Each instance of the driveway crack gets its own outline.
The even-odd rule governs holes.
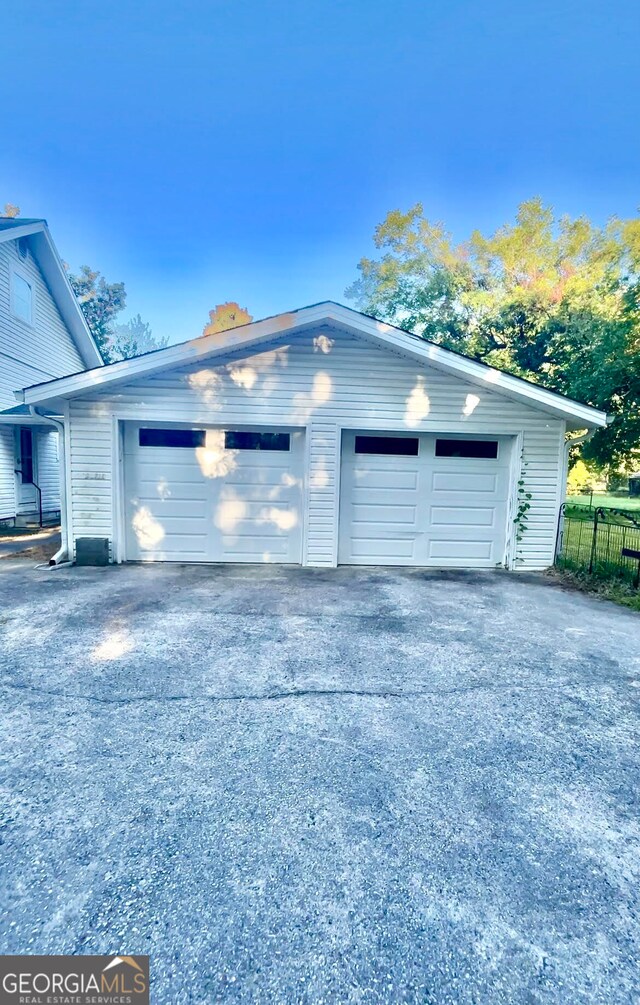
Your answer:
[[[4,686],[16,690],[25,691],[42,696],[91,702],[103,705],[121,706],[134,705],[143,702],[178,702],[185,701],[218,703],[273,702],[294,699],[346,697],[385,699],[398,699],[451,696],[482,691],[489,692],[510,690],[517,691],[532,691],[559,690],[576,687],[581,681],[568,681],[558,684],[523,684],[509,681],[499,685],[481,683],[447,689],[428,688],[415,690],[335,688],[305,688],[257,693],[213,694],[143,694],[124,697],[105,696],[47,689],[24,683],[4,681]]]

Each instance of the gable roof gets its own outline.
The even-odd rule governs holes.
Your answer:
[[[537,384],[501,371],[332,301],[327,301],[242,325],[224,332],[197,338],[92,370],[31,386],[16,394],[18,400],[31,404],[71,397],[156,373],[169,368],[183,366],[205,359],[214,360],[242,350],[254,352],[284,335],[292,335],[322,324],[354,334],[372,343],[443,371],[569,421],[571,428],[602,427],[607,424],[606,414],[594,408],[545,389]]]
[[[79,304],[73,292],[66,271],[49,232],[46,220],[33,218],[13,218],[1,217],[0,222],[0,243],[27,238],[29,243],[29,247],[45,280],[62,318],[87,368],[103,367],[102,357],[89,329]]]

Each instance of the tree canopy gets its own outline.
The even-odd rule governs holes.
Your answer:
[[[250,314],[236,302],[226,302],[209,311],[210,322],[203,329],[203,336],[214,334],[240,326],[249,323],[253,320]]]
[[[106,363],[138,355],[141,353],[166,346],[169,338],[155,339],[148,323],[138,314],[127,322],[118,324],[114,321],[123,310],[126,304],[126,294],[124,282],[109,283],[99,272],[84,264],[77,275],[69,273],[68,278],[85,317],[87,324]]]
[[[97,271],[93,270],[87,265],[83,265],[78,275],[69,273],[68,278],[84,315],[88,326],[105,361],[111,362],[110,347],[113,335],[112,326],[117,315],[124,309],[126,302],[125,286],[122,282],[110,283]]]
[[[614,218],[601,228],[584,218],[556,217],[552,209],[535,198],[520,205],[515,219],[488,236],[474,230],[464,242],[457,245],[441,223],[429,222],[420,203],[405,212],[394,209],[376,229],[373,242],[382,253],[378,259],[363,258],[358,265],[359,277],[345,293],[363,310],[438,343],[606,410],[614,420],[607,429],[598,431],[584,448],[584,455],[604,465],[637,465],[640,447],[640,218],[625,220]]]
[[[109,352],[112,360],[123,359],[166,347],[168,343],[168,337],[158,339],[154,338],[150,325],[142,319],[142,315],[138,314],[125,323],[114,324],[112,328]]]

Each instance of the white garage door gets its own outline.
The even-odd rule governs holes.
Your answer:
[[[343,437],[338,561],[345,564],[492,567],[504,562],[510,477],[511,442],[508,438],[493,437],[464,439],[447,436],[344,432]]]
[[[302,546],[303,431],[283,430],[246,430],[155,426],[126,423],[124,440],[125,482],[126,559],[144,561],[301,563]]]

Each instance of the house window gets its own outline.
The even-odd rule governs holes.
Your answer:
[[[419,439],[415,437],[403,437],[360,435],[355,436],[355,454],[367,454],[413,456],[417,456],[419,451]]]
[[[278,432],[254,432],[231,430],[225,432],[225,449],[246,450],[290,451],[290,434]]]
[[[33,443],[32,430],[21,426],[20,431],[20,471],[22,484],[33,484],[34,480]]]
[[[15,271],[12,275],[12,312],[15,317],[29,324],[32,324],[33,304],[33,293],[31,284]]]
[[[435,457],[496,459],[498,455],[498,442],[494,440],[458,439],[436,439]]]
[[[196,448],[205,446],[205,430],[197,429],[157,428],[139,428],[139,446],[144,447]]]

